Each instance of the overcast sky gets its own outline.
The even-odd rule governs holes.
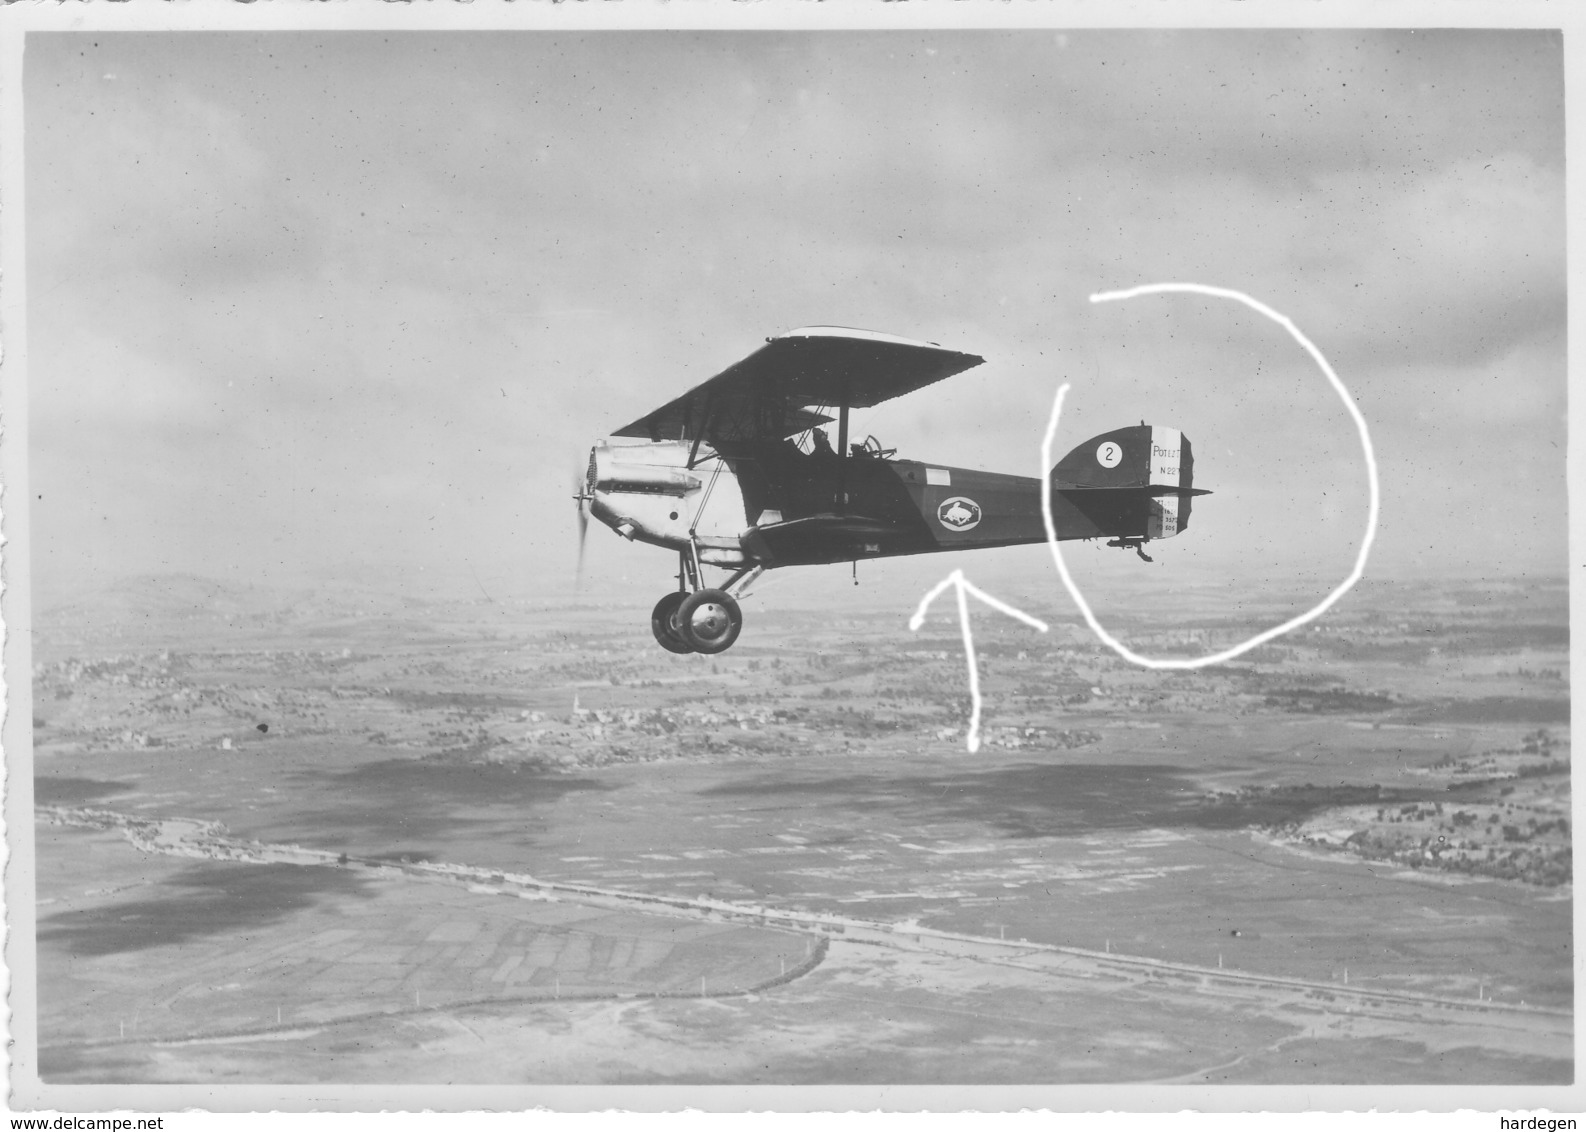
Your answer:
[[[1033,475],[1055,385],[1074,383],[1057,454],[1096,433],[1141,420],[1181,428],[1196,444],[1198,485],[1215,490],[1151,568],[1118,551],[1075,550],[1086,571],[1324,592],[1350,568],[1365,523],[1366,479],[1354,427],[1313,363],[1279,327],[1230,302],[1181,296],[1090,306],[1090,291],[1175,279],[1240,289],[1290,315],[1329,357],[1372,427],[1383,479],[1374,576],[1563,574],[1566,542],[1562,40],[1552,32],[941,32],[848,33],[61,33],[29,37],[25,65],[33,563],[39,605],[123,574],[178,571],[264,584],[356,577],[435,594],[567,592],[576,551],[570,487],[591,443],[793,327],[827,322],[931,340],[987,358],[971,373],[855,418],[904,456]],[[593,528],[585,588],[647,605],[669,585],[673,557]],[[1052,575],[1042,549],[863,565],[861,577],[907,588],[953,568],[1013,581]]]

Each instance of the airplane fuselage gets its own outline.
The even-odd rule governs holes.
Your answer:
[[[833,452],[804,453],[789,442],[724,445],[715,457],[689,468],[690,446],[681,440],[615,445],[605,440],[592,451],[589,472],[591,514],[629,539],[682,551],[696,545],[702,563],[735,569],[758,565],[766,568],[1035,543],[1046,540],[1039,479],[866,454],[842,457]],[[1181,527],[1176,496],[1147,500],[1134,493],[1054,488],[1050,505],[1058,539],[1069,540],[1104,536],[1149,539],[1172,537]],[[1151,430],[1153,457],[1164,469],[1178,460],[1179,433],[1161,428]]]
[[[1054,534],[1061,540],[1103,538],[1144,555],[1144,542],[1174,536],[1187,526],[1194,489],[1191,443],[1176,430],[1142,424],[1096,435],[1072,450],[1043,479],[899,459],[872,438],[849,445],[850,415],[981,365],[981,356],[853,327],[811,326],[770,337],[750,355],[621,428],[592,449],[585,483],[577,493],[581,533],[590,514],[625,537],[678,552],[677,589],[660,597],[651,613],[651,633],[668,652],[717,654],[733,646],[743,623],[738,599],[764,570],[778,567],[1037,543],[1049,537],[1042,504],[1048,485]],[[725,568],[731,576],[718,586],[706,582],[704,566]],[[837,424],[835,449],[821,425]]]

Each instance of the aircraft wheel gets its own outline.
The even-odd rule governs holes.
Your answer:
[[[676,619],[682,636],[698,653],[713,654],[723,652],[736,641],[742,626],[742,614],[737,601],[724,591],[715,589],[702,589],[686,597],[679,608]]]
[[[679,607],[688,595],[677,590],[663,596],[653,609],[652,616],[652,631],[658,643],[668,651],[679,654],[686,654],[694,651],[693,647],[684,639],[674,620]]]

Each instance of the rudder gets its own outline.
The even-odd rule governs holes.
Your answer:
[[[1188,526],[1192,496],[1208,493],[1193,488],[1193,455],[1190,441],[1177,429],[1141,424],[1100,434],[1079,445],[1060,460],[1051,472],[1053,490],[1067,494],[1087,512],[1096,513],[1096,505],[1106,500],[1105,508],[1132,529],[1115,533],[1155,539],[1172,537]]]

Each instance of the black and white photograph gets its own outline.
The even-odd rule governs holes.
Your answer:
[[[3,523],[12,1107],[73,1110],[468,1109],[1575,1109],[1566,139],[1567,13],[1554,3],[1462,8],[1458,26],[1391,3],[1344,27],[1314,5],[1257,28],[1244,4],[1102,14],[1083,4],[480,4],[89,4],[4,15]]]

